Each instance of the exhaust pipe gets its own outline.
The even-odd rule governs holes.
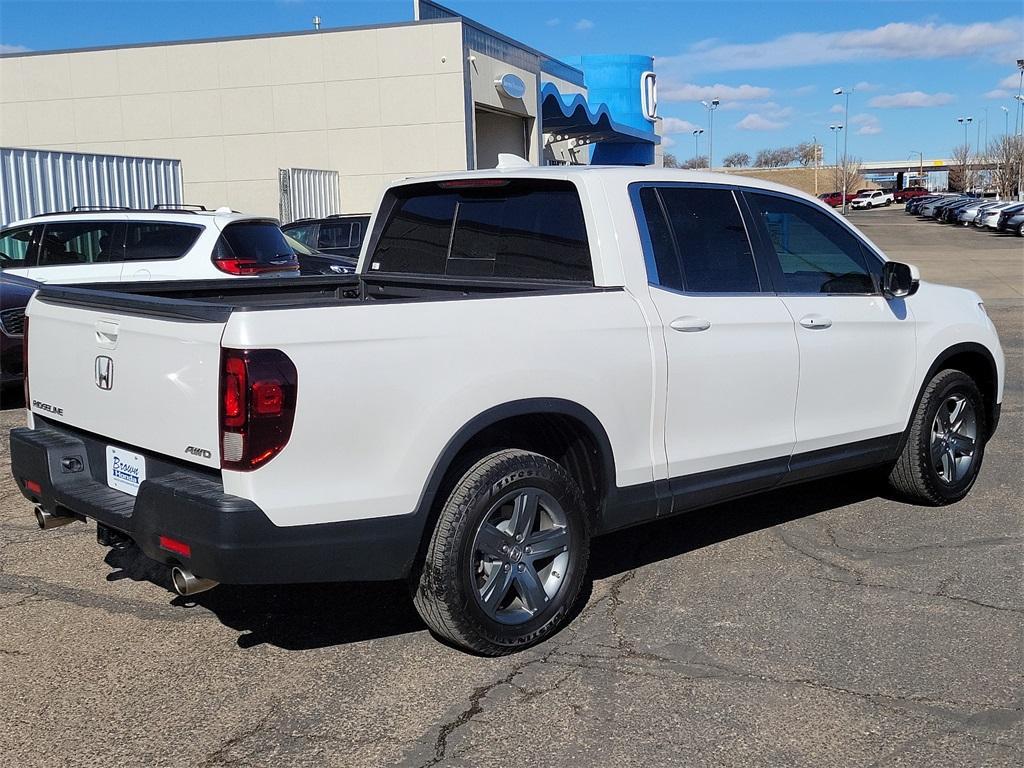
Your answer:
[[[198,577],[190,571],[180,567],[174,566],[171,572],[172,581],[175,591],[182,596],[189,596],[204,592],[218,586],[219,582],[213,580]]]
[[[78,521],[77,517],[69,515],[54,515],[46,511],[42,507],[37,507],[34,514],[39,528],[43,530],[48,530]]]

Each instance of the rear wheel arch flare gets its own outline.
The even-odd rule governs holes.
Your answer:
[[[601,503],[615,486],[615,466],[611,443],[601,422],[589,409],[573,401],[557,398],[532,398],[500,404],[478,414],[455,433],[438,456],[425,484],[416,510],[425,520],[424,539],[428,541],[439,499],[472,463],[483,454],[495,448],[516,448],[545,454],[562,453],[550,458],[562,464],[580,486],[592,514],[599,514]],[[504,442],[516,443],[509,445],[499,445]]]

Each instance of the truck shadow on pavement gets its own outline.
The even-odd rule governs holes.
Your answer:
[[[184,609],[200,607],[211,612],[225,626],[241,633],[236,642],[241,649],[267,644],[286,650],[309,650],[422,631],[426,628],[414,610],[405,582],[255,586],[224,585],[192,597],[174,597],[170,604]],[[589,575],[573,613],[578,613],[589,601],[593,580],[601,580],[720,542],[797,519],[876,497],[881,486],[877,473],[857,473],[752,496],[613,533],[593,540]],[[107,579],[145,580],[171,590],[169,569],[152,561],[133,548],[109,551],[105,562],[116,569]]]

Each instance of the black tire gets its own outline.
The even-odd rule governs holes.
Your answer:
[[[1018,226],[1017,231],[1017,235],[1020,236],[1024,237],[1024,222],[1023,222]]]
[[[561,465],[542,455],[520,450],[504,450],[488,455],[472,466],[456,483],[442,506],[421,570],[414,578],[413,602],[422,619],[434,633],[453,644],[483,655],[498,656],[521,650],[545,640],[563,626],[577,599],[586,573],[589,554],[589,530],[585,504],[581,490]],[[555,501],[564,515],[569,555],[553,595],[531,616],[515,623],[501,622],[485,612],[477,579],[490,579],[476,559],[476,534],[501,506],[502,500],[523,492],[538,492]],[[525,607],[527,602],[518,597],[520,581],[515,581],[507,595]],[[509,555],[509,566],[523,570],[523,563]]]
[[[988,427],[983,398],[974,380],[959,370],[947,369],[937,373],[925,387],[906,434],[904,446],[888,477],[888,485],[903,499],[915,503],[934,506],[947,505],[963,499],[973,487],[983,461]],[[975,416],[975,436],[973,458],[964,476],[954,482],[945,482],[932,456],[932,427],[940,408],[946,404],[951,396],[962,396],[972,405]]]

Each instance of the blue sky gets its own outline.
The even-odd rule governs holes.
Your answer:
[[[855,86],[850,102],[850,154],[868,160],[904,158],[917,149],[932,157],[947,156],[964,135],[956,118],[971,115],[970,142],[1003,133],[1005,105],[1012,133],[1018,80],[1015,59],[1024,57],[1024,22],[1019,2],[938,2],[847,0],[732,2],[641,2],[633,0],[550,3],[503,0],[449,0],[448,5],[472,18],[557,57],[594,53],[643,53],[655,55],[662,113],[671,150],[683,159],[693,154],[692,128],[707,124],[701,99],[717,97],[723,102],[715,118],[715,156],[787,145],[817,137],[830,161],[834,146],[828,125],[843,120],[833,88]],[[273,0],[265,2],[180,2],[20,1],[0,0],[0,44],[3,50],[38,50],[309,29],[311,16],[320,14],[325,28],[410,19],[412,1],[346,2],[335,0]]]

